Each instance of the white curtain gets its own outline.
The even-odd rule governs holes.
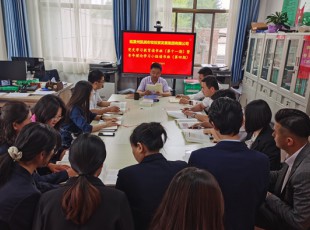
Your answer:
[[[4,28],[2,13],[1,2],[0,3],[0,39],[1,37],[0,42],[0,60],[7,60],[7,55],[5,39]]]
[[[173,31],[172,28],[172,0],[151,0],[150,3],[151,4],[150,9],[150,30],[152,31],[156,31],[156,28],[155,30],[154,26],[156,23],[156,21],[161,21],[161,25],[163,26],[162,31],[164,32],[168,32]]]
[[[27,0],[27,3],[31,42],[33,49],[33,56],[44,57],[46,69],[54,69],[68,73],[87,73],[89,70],[89,63],[98,63],[102,61],[109,62],[115,62],[116,58],[114,42],[112,0]]]
[[[236,36],[237,26],[238,26],[237,23],[239,15],[241,0],[230,0],[229,15],[228,19],[227,34],[227,39],[225,57],[225,63],[230,69],[232,62],[232,57],[234,48],[234,44]]]

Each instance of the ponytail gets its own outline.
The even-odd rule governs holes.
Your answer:
[[[8,181],[12,174],[12,172],[14,165],[14,160],[10,157],[8,153],[3,154],[5,155],[0,156],[0,187],[6,183]]]
[[[99,190],[89,182],[86,175],[80,175],[76,180],[73,185],[69,187],[69,189],[65,191],[63,195],[61,204],[67,220],[69,220],[77,224],[81,225],[86,223],[90,218],[94,212],[101,200]]]

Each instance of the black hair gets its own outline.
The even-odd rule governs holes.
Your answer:
[[[92,83],[96,82],[100,82],[103,77],[105,77],[104,73],[103,73],[99,70],[94,70],[90,72],[89,71],[88,80],[88,81]]]
[[[198,72],[198,74],[202,74],[204,76],[213,75],[213,74],[212,70],[208,67],[205,67],[201,68]]]
[[[66,108],[64,103],[61,98],[55,95],[50,94],[44,96],[37,102],[32,111],[36,118],[36,122],[44,123],[45,124],[50,120],[54,118],[57,114],[58,109],[61,108],[62,112],[61,113],[62,118],[58,121],[54,128],[58,130],[64,120],[64,119],[66,112]]]
[[[154,62],[153,64],[152,62],[150,69],[157,68],[155,69],[160,69],[161,72],[162,70],[162,65],[160,63]]]
[[[17,161],[24,162],[30,162],[35,159],[35,157],[43,152],[47,156],[49,156],[53,150],[57,149],[60,145],[60,134],[53,128],[45,124],[34,122],[23,127],[16,139],[14,145],[18,150],[22,152],[22,158]],[[8,153],[6,153],[0,157],[0,187],[4,184],[10,179],[14,165],[14,161]]]
[[[201,81],[204,82],[209,89],[212,87],[216,90],[219,90],[219,88],[217,80],[215,76],[211,75],[210,75],[206,77]]]
[[[90,96],[93,89],[91,83],[87,81],[80,81],[78,82],[77,82],[73,90],[72,96],[71,97],[67,105],[67,109],[65,121],[69,123],[70,118],[70,114],[74,106],[79,106],[82,110],[84,114],[83,114],[85,118],[90,123],[89,119],[90,109],[89,111]]]
[[[89,177],[94,175],[99,168],[102,167],[106,157],[106,151],[104,142],[97,136],[85,133],[77,137],[72,144],[69,151],[69,159],[71,166],[79,175],[75,182],[63,193],[62,202],[62,208],[66,216],[66,219],[78,224],[84,224],[89,220],[95,211],[101,200],[100,194],[99,190],[88,181]]]
[[[245,116],[245,128],[246,132],[253,132],[263,128],[265,128],[269,126],[271,121],[272,115],[271,109],[266,101],[259,99],[260,100],[256,100],[252,101],[246,105],[244,114]]]
[[[299,110],[295,109],[281,109],[276,113],[275,118],[276,122],[280,124],[281,126],[285,128],[290,132],[295,135],[302,138],[308,138],[310,134],[310,121],[309,116],[305,113]]]
[[[243,118],[242,108],[239,102],[236,101],[226,97],[221,97],[212,102],[212,103],[208,112],[209,120],[219,131],[221,135],[234,135],[238,134],[241,126],[242,126]]]
[[[236,100],[236,94],[230,89],[222,89],[217,91],[211,96],[212,101],[213,100],[217,100],[215,99],[222,97],[226,97],[230,98],[234,100]]]
[[[167,134],[165,130],[161,124],[156,122],[152,122],[148,123],[143,123],[136,127],[130,137],[130,143],[136,147],[138,142],[143,144],[147,147],[149,151],[156,151],[160,150],[163,146],[167,139]],[[162,135],[164,136],[162,139]]]
[[[13,126],[13,123],[21,124],[23,122],[28,118],[30,109],[29,108],[24,102],[16,101],[10,101],[12,102],[8,102],[1,108],[0,125],[0,144],[7,143],[5,144],[11,145],[13,144],[15,140],[17,135],[16,131]]]

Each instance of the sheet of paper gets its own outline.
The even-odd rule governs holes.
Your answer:
[[[161,83],[156,83],[155,85],[149,84],[146,85],[146,90],[148,90],[154,92],[158,92],[163,93],[163,87]]]
[[[118,128],[118,126],[113,126],[109,127],[103,128],[98,132],[115,132]],[[121,125],[121,122],[123,121],[119,120],[116,122],[116,123],[120,125]],[[98,123],[100,124],[105,123],[104,121],[100,120]]]
[[[3,96],[7,97],[26,97],[30,95],[30,93],[10,93]]]
[[[180,102],[180,98],[173,97],[169,97],[169,102],[172,103],[179,103]]]
[[[121,112],[125,112],[127,107],[127,102],[111,102],[110,106],[115,106],[119,107]]]
[[[55,91],[46,91],[38,90],[33,92],[32,91],[31,95],[46,95],[56,93]]]

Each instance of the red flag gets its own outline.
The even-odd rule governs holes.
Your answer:
[[[303,17],[305,5],[307,3],[305,3],[303,7],[299,9],[298,7],[295,20],[295,26],[298,26],[301,21]]]

